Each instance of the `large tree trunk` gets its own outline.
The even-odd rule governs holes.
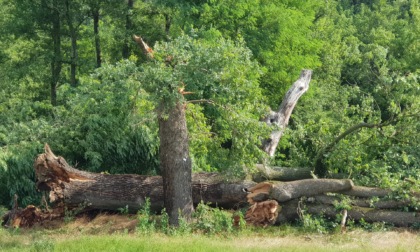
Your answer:
[[[163,180],[164,199],[166,211],[168,212],[170,225],[178,225],[179,216],[189,219],[193,210],[192,193],[191,181],[192,171],[191,160],[189,154],[189,147],[188,132],[186,123],[185,110],[183,104],[179,102],[170,110],[168,115],[160,116],[159,121],[159,126],[160,148],[159,152],[160,164]]]
[[[67,164],[66,160],[62,157],[54,155],[47,144],[44,154],[39,155],[35,162],[34,166],[38,189],[49,192],[49,196],[50,202],[56,205],[65,205],[68,209],[75,208],[82,206],[87,209],[116,210],[127,206],[130,212],[135,213],[144,206],[145,199],[149,197],[152,210],[159,211],[164,208],[164,194],[162,177],[158,176],[148,176],[128,174],[115,175],[85,172],[74,168]],[[246,193],[243,188],[252,187],[256,183],[251,181],[236,181],[226,182],[223,177],[216,173],[197,173],[192,175],[192,192],[194,204],[204,202],[227,208],[232,208],[246,205]],[[170,156],[169,160],[174,160]]]

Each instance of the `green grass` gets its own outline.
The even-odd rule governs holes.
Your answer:
[[[137,232],[126,234],[122,232],[111,234],[88,234],[82,230],[65,229],[53,230],[8,230],[0,229],[0,251],[76,251],[80,252],[99,251],[208,251],[330,251],[420,251],[420,234],[405,231],[369,232],[357,230],[344,234],[299,234],[291,230],[286,230],[280,226],[262,230],[248,230],[242,233],[219,235],[190,234],[169,236],[161,233],[142,234]]]

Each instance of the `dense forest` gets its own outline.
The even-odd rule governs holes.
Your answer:
[[[0,205],[11,207],[13,195],[18,194],[21,205],[38,204],[41,196],[35,189],[34,160],[46,143],[77,168],[99,173],[159,174],[159,118],[166,116],[165,107],[177,102],[179,88],[185,89],[185,110],[189,136],[189,151],[194,171],[218,171],[232,177],[241,177],[253,172],[255,164],[263,161],[281,167],[310,167],[318,177],[346,177],[361,185],[390,188],[400,193],[395,197],[410,197],[408,191],[420,187],[420,6],[417,0],[342,0],[330,1],[268,0],[110,1],[88,0],[0,0]],[[271,109],[276,109],[287,91],[302,69],[313,69],[310,88],[299,100],[274,157],[267,157],[258,145],[274,130],[259,120]],[[133,39],[135,33],[154,49],[154,63],[143,53]],[[177,64],[177,73],[169,72],[172,64]],[[170,54],[174,59],[164,59]]]

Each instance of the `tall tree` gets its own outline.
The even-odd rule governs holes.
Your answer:
[[[126,17],[125,26],[125,32],[126,36],[123,37],[125,37],[123,46],[122,51],[122,57],[126,59],[128,58],[130,53],[129,48],[129,43],[131,42],[129,34],[133,33],[132,32],[133,27],[133,23],[132,18],[133,14],[134,0],[127,0],[127,3],[125,13],[125,19]]]
[[[220,39],[209,42],[194,39],[188,36],[184,36],[167,43],[158,43],[154,49],[153,60],[142,66],[144,70],[141,74],[141,81],[146,90],[153,94],[158,104],[159,132],[160,140],[160,166],[162,170],[164,184],[165,206],[168,212],[171,224],[177,225],[179,217],[189,218],[193,209],[191,194],[191,162],[189,154],[188,133],[185,111],[189,102],[199,102],[215,104],[221,119],[227,120],[244,116],[239,121],[248,121],[248,124],[253,124],[257,136],[265,125],[259,121],[257,116],[251,117],[249,113],[262,107],[259,103],[261,98],[257,82],[258,74],[258,65],[250,59],[251,53],[241,45]],[[238,134],[235,138],[244,138]],[[252,139],[248,144],[255,144]],[[243,106],[250,110],[245,112]],[[242,105],[242,112],[238,109]],[[228,123],[226,130],[229,129]]]
[[[62,26],[61,21],[60,4],[58,0],[54,0],[51,2],[51,6],[47,5],[43,0],[42,3],[46,5],[42,6],[47,9],[50,14],[51,19],[51,29],[50,33],[52,41],[53,53],[51,60],[51,78],[50,82],[51,98],[51,104],[56,106],[57,102],[57,87],[59,80],[62,68],[62,63],[61,40],[61,36],[62,36],[61,32]]]

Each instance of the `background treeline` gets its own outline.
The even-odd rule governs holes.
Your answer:
[[[338,175],[352,178],[357,184],[392,188],[409,198],[408,191],[420,186],[420,84],[420,8],[417,0],[323,1],[273,0],[119,1],[78,0],[0,0],[0,205],[10,206],[13,194],[19,194],[21,204],[38,203],[40,197],[34,186],[33,161],[46,142],[60,155],[77,167],[96,172],[158,174],[158,144],[155,100],[156,94],[142,85],[142,66],[147,60],[131,37],[137,33],[151,46],[186,35],[213,44],[224,40],[226,49],[235,44],[239,49],[232,53],[250,54],[254,64],[243,70],[248,81],[237,87],[246,91],[233,98],[241,101],[232,114],[224,115],[214,106],[224,106],[222,98],[217,104],[211,104],[212,99],[199,103],[189,103],[187,111],[191,153],[194,171],[220,171],[236,176],[249,172],[246,168],[262,160],[263,155],[254,145],[269,131],[254,124],[263,113],[279,105],[284,94],[303,68],[314,69],[314,74],[309,91],[299,101],[272,164],[293,167],[313,167],[317,175],[328,177]],[[227,91],[221,85],[220,90],[203,90],[209,95]],[[245,64],[231,62],[232,74]],[[230,49],[219,53],[229,54]]]

